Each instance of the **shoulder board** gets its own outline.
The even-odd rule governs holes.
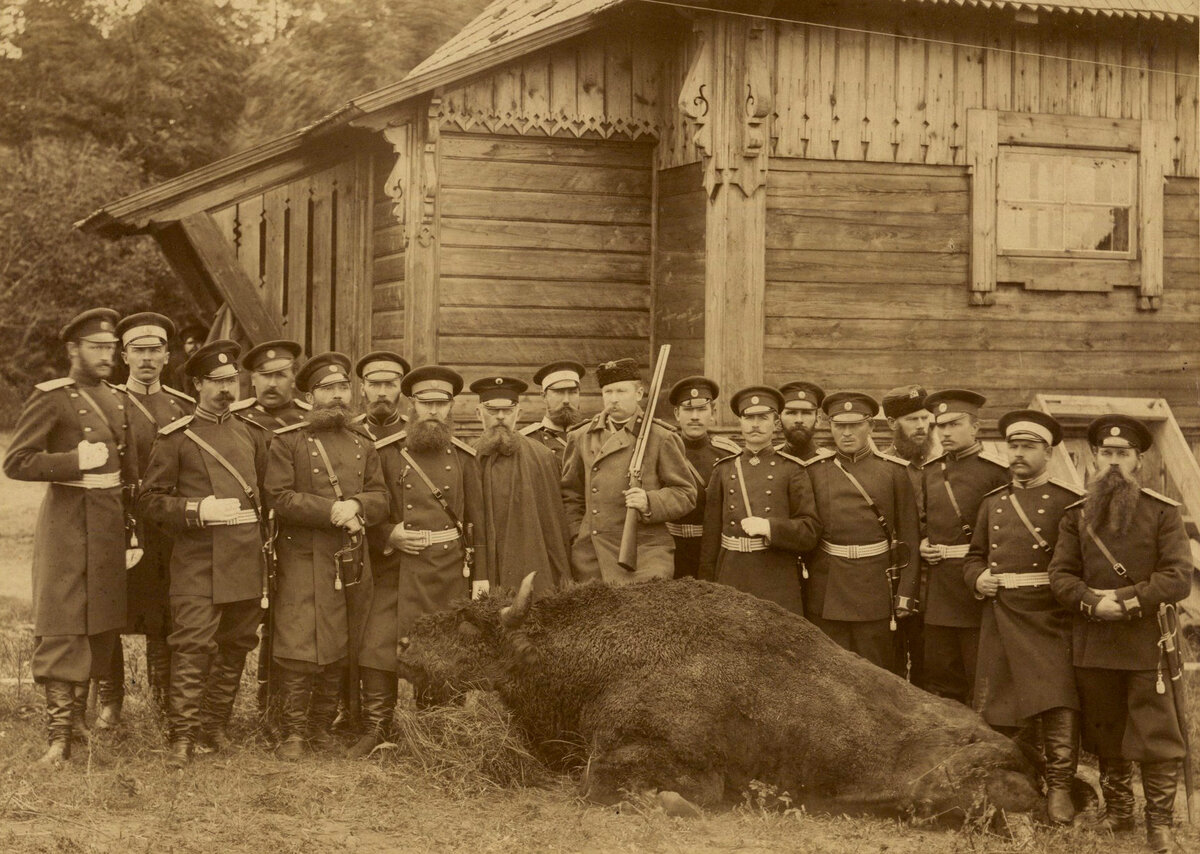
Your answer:
[[[1075,484],[1060,478],[1054,477],[1050,477],[1049,482],[1054,484],[1063,489],[1079,497],[1085,496],[1086,491]]]
[[[476,449],[456,437],[451,437],[452,444],[467,453],[474,457],[477,453]]]
[[[346,428],[351,432],[365,439],[372,444],[374,444],[375,439],[369,432],[365,426],[361,424],[349,423]]]
[[[927,460],[922,466],[927,466],[932,464],[936,462],[942,461],[947,455],[947,453],[943,451],[943,452]]]
[[[518,432],[523,435],[528,436],[535,434],[540,430],[542,426],[541,422],[535,422],[520,429]]]
[[[240,422],[271,433],[271,429],[246,415],[234,412],[232,416]]]
[[[257,401],[255,397],[252,397],[237,401],[231,404],[229,408],[230,412],[237,412],[251,407],[255,405]]]
[[[993,464],[1008,470],[1008,462],[993,454],[988,450],[983,450],[978,455],[979,458]]]
[[[171,395],[191,403],[195,403],[195,399],[189,395],[170,386],[163,385],[162,390]]]
[[[312,405],[303,400],[295,398],[291,402],[299,408],[306,411],[311,411]]]
[[[69,377],[63,377],[36,384],[35,387],[38,391],[47,392],[73,385],[75,384],[74,379]]]
[[[124,383],[116,384],[106,383],[114,390],[128,394],[129,393],[125,384]]]
[[[1170,506],[1177,507],[1181,506],[1180,502],[1179,502],[1153,490],[1143,487],[1141,491],[1145,494],[1162,502]]]
[[[731,453],[725,456],[718,458],[714,463],[714,467],[721,464],[725,462],[731,461],[735,459],[740,455],[740,451],[737,453]]]
[[[1009,489],[1011,482],[1010,483],[1006,483],[986,493],[984,497],[996,495]]]
[[[366,413],[360,413],[351,419],[350,423],[356,425],[363,423],[366,419],[367,416]]]
[[[407,435],[407,431],[401,431],[378,440],[376,440],[374,444],[377,450],[396,442],[405,439]]]
[[[787,452],[779,450],[776,450],[777,455],[786,459],[794,462],[803,467],[805,464],[803,460]]]
[[[658,417],[653,417],[653,423],[673,433],[679,433],[677,426]]]
[[[715,448],[734,454],[741,452],[741,447],[733,440],[725,436],[720,435],[710,436],[710,444]]]
[[[877,449],[873,449],[874,455],[880,458],[900,465],[906,467],[909,465],[909,461],[897,456],[890,455],[882,452]]]
[[[277,428],[272,431],[277,435],[287,433],[301,428],[307,425],[307,421],[301,421],[294,424]]]
[[[193,419],[193,415],[187,415],[176,420],[166,425],[159,430],[159,435],[168,435],[178,430],[187,426]]]
[[[820,448],[813,457],[806,461],[802,461],[802,465],[807,467],[819,462],[825,461],[834,457],[835,453],[827,448]]]
[[[1078,507],[1082,508],[1086,501],[1086,499],[1082,499],[1078,501],[1068,505],[1065,509],[1070,509]]]

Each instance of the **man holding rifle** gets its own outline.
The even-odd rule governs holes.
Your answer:
[[[648,401],[648,413],[642,408],[647,392],[635,359],[619,359],[600,365],[596,373],[603,397],[604,410],[569,435],[564,457],[562,491],[572,543],[572,575],[577,582],[600,578],[611,583],[626,584],[657,578],[671,579],[674,571],[673,540],[664,523],[681,518],[694,508],[698,490],[687,464],[682,441],[671,429],[652,421],[657,386]],[[625,544],[632,570],[623,568],[619,560],[627,516],[635,520]],[[631,483],[631,463],[637,463],[640,452],[640,483]],[[662,364],[656,372],[661,383]]]
[[[1147,843],[1156,853],[1172,850],[1173,809],[1182,759],[1187,770],[1187,725],[1181,713],[1178,652],[1173,605],[1189,593],[1192,568],[1189,547],[1178,503],[1140,487],[1137,478],[1145,452],[1152,446],[1152,435],[1142,423],[1125,415],[1105,415],[1090,423],[1087,436],[1098,467],[1083,500],[1066,508],[1049,571],[1051,588],[1059,602],[1074,613],[1073,658],[1082,711],[1083,748],[1098,755],[1105,812],[1103,827],[1113,832],[1133,829],[1132,762],[1139,762],[1144,793]]]

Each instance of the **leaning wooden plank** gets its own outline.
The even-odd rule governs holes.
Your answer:
[[[257,292],[257,287],[246,274],[228,242],[223,238],[215,221],[205,212],[184,217],[179,222],[201,268],[223,300],[229,305],[239,323],[254,344],[280,336],[279,323],[265,308]]]

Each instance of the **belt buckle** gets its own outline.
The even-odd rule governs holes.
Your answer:
[[[848,552],[847,557],[849,559],[855,560],[859,559],[859,548],[858,544],[851,544],[846,547]]]
[[[413,533],[418,533],[420,536],[418,543],[421,548],[426,548],[432,546],[432,538],[431,540],[432,532],[429,530],[420,530]]]

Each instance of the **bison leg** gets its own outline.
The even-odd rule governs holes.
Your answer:
[[[629,793],[637,793],[647,790],[672,790],[687,800],[704,806],[720,803],[724,792],[724,781],[717,771],[680,768],[677,757],[672,756],[668,746],[659,741],[625,741],[610,748],[594,750],[586,767],[582,784],[583,796],[591,802],[606,805],[618,803]]]

